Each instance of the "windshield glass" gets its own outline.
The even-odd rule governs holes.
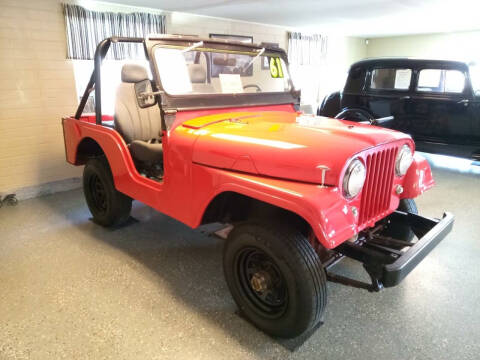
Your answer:
[[[242,51],[218,49],[211,45],[205,45],[201,42],[188,47],[184,46],[162,45],[155,47],[154,55],[163,89],[169,94],[174,95],[199,94],[227,94],[250,93],[288,92],[292,89],[287,66],[278,53],[262,49],[253,48],[249,51]]]

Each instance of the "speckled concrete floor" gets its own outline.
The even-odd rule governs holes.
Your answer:
[[[478,359],[480,355],[480,223],[479,219],[480,169],[462,161],[434,157],[437,186],[418,200],[420,211],[428,216],[439,216],[445,208],[454,212],[457,218],[454,230],[400,286],[374,294],[329,283],[329,301],[324,324],[295,351],[258,331],[237,315],[223,278],[221,262],[222,241],[203,235],[136,202],[132,215],[139,221],[120,229],[106,230],[92,223],[81,192],[77,190],[22,202],[18,206],[0,208],[0,359],[80,359],[266,359],[277,358],[310,359]],[[352,262],[347,261],[339,265],[339,271],[352,272],[359,268]],[[443,167],[452,164],[462,169],[453,170]]]

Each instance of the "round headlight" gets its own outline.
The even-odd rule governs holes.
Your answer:
[[[408,170],[413,161],[413,155],[411,150],[409,146],[405,144],[406,145],[403,145],[396,158],[395,169],[396,175],[399,176],[404,176]]]
[[[359,194],[363,187],[365,181],[366,175],[366,169],[363,163],[358,158],[351,161],[345,173],[343,180],[343,189],[344,195],[348,198],[352,198]]]

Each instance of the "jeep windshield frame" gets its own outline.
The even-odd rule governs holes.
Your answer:
[[[201,41],[212,46],[218,46],[227,50],[257,52],[264,48],[259,46],[240,42],[173,35],[154,35],[146,38],[118,37],[110,37],[103,40],[98,44],[94,56],[94,68],[76,112],[73,118],[80,119],[90,94],[94,89],[95,105],[95,120],[96,125],[102,125],[101,80],[101,71],[102,63],[112,43],[136,43],[143,44],[146,58],[149,62],[153,76],[154,91],[159,104],[154,106],[160,106],[163,121],[163,114],[174,111],[220,108],[291,104],[297,109],[300,103],[300,91],[295,90],[289,74],[290,91],[284,92],[245,93],[205,94],[170,95],[162,89],[159,74],[153,60],[152,52],[155,47],[164,44],[182,45],[187,48]],[[284,72],[289,73],[287,55],[283,49],[266,47],[265,51],[274,54],[281,58],[286,66]]]
[[[146,48],[155,84],[160,92],[161,106],[164,111],[177,111],[222,108],[290,104],[297,106],[300,102],[300,92],[295,90],[288,67],[288,59],[285,51],[279,48],[263,47],[258,45],[218,39],[209,39],[193,37],[168,35],[151,35],[146,40]],[[259,92],[223,93],[219,92],[207,93],[169,94],[162,86],[161,72],[157,65],[155,50],[164,47],[182,49],[186,49],[203,41],[202,46],[194,50],[200,50],[236,54],[249,54],[252,59],[263,50],[263,55],[268,55],[280,58],[284,66],[283,72],[289,85],[288,91],[265,91]],[[211,62],[207,61],[208,71],[211,77]]]

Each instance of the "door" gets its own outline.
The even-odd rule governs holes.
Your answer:
[[[392,116],[394,117],[393,121],[383,124],[383,126],[404,132],[411,133],[405,123],[405,116],[410,97],[410,91],[412,74],[412,70],[408,68],[398,68],[390,67],[388,68],[375,68],[371,70],[368,82],[367,93],[365,99],[366,103],[365,106],[375,118],[380,118]]]
[[[461,152],[465,152],[472,141],[473,119],[472,109],[474,104],[466,79],[465,72],[455,69],[436,69],[426,68],[418,70],[416,88],[411,97],[411,106],[409,110],[409,120],[412,131],[412,136],[419,142],[442,145],[450,145],[454,147],[445,147],[441,152],[464,156]]]

